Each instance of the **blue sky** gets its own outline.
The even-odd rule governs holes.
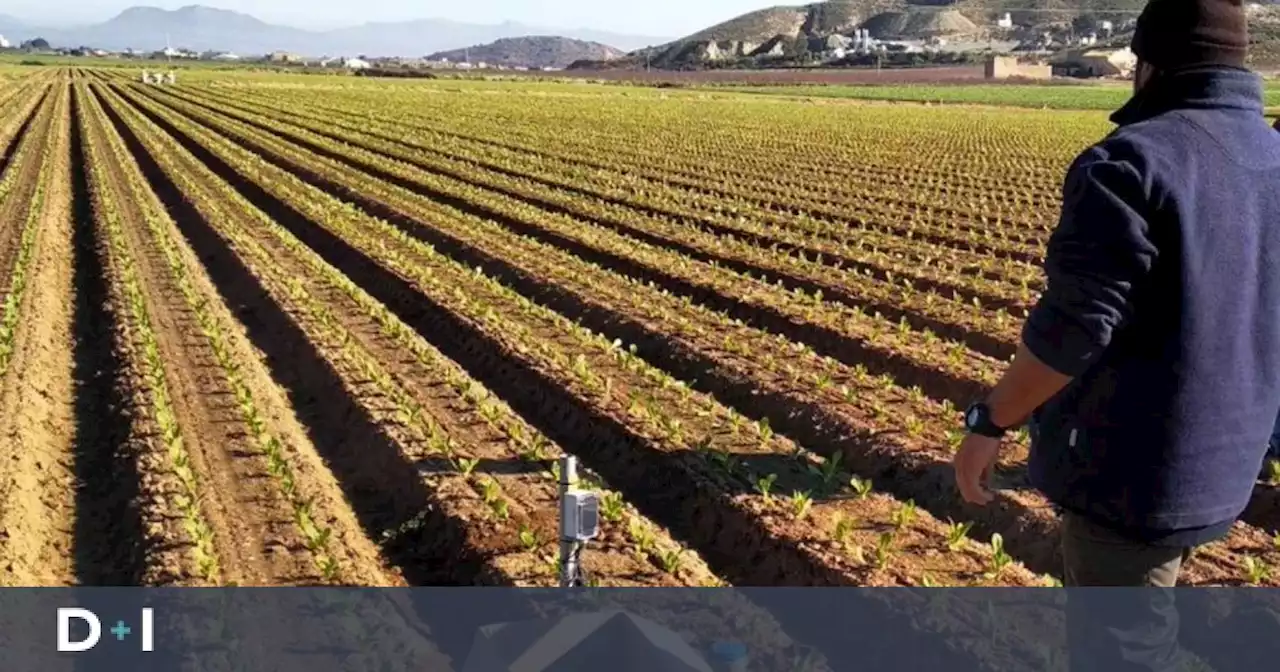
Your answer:
[[[266,21],[306,28],[327,28],[356,24],[366,21],[389,21],[419,18],[442,18],[481,23],[496,23],[506,20],[564,28],[593,28],[633,34],[673,37],[685,34],[751,10],[786,2],[763,0],[651,0],[635,3],[612,0],[467,0],[445,3],[414,2],[410,0],[52,0],[4,0],[1,11],[32,22],[53,26],[102,21],[133,5],[149,5],[172,9],[191,4],[200,4],[248,13]]]

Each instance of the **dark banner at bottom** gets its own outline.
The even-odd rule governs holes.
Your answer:
[[[284,588],[173,589],[0,589],[0,661],[9,670],[312,672],[364,671],[541,672],[659,670],[780,672],[877,669],[1016,670],[1273,670],[1280,659],[1280,589],[797,589],[517,589],[471,588],[374,589]]]

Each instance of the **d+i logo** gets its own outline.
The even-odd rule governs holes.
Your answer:
[[[85,608],[60,608],[57,610],[58,652],[80,652],[87,651],[96,647],[102,635],[102,626],[96,614]],[[141,613],[139,638],[141,652],[153,652],[153,608],[142,608]],[[118,642],[123,642],[135,632],[124,620],[117,620],[107,631]],[[88,626],[88,636],[81,640],[72,642],[71,633],[71,622],[74,618],[82,621]]]

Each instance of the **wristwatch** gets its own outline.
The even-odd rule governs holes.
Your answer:
[[[981,436],[998,439],[1004,437],[1008,430],[998,426],[992,421],[990,408],[983,402],[974,402],[965,412],[965,428],[970,433]]]

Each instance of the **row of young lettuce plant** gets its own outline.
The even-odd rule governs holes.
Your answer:
[[[589,391],[618,400],[620,382],[606,383],[615,377],[605,378],[593,371],[593,364],[612,369],[622,377],[616,363],[622,357],[615,345],[567,322],[564,317],[546,310],[488,278],[468,272],[464,277],[474,278],[471,290],[463,292],[460,287],[451,292],[431,292],[433,298],[448,304],[458,313],[479,313],[481,321],[505,325],[500,328],[485,330],[492,334],[516,335],[529,334],[524,343],[512,348],[515,352],[531,351],[530,343],[551,356],[537,363],[543,366],[550,364],[566,370],[564,375],[558,376],[560,383],[572,387],[579,383]],[[341,219],[335,212],[316,210],[312,220],[319,226],[336,230],[343,239],[364,250],[366,255],[418,282],[417,287],[424,291],[433,284],[430,277],[422,275],[423,266],[449,268],[453,264],[428,247],[383,222],[360,216],[353,211],[347,216],[362,224],[358,227],[339,229]],[[664,397],[671,397],[669,390],[655,390],[651,401],[640,398],[638,404],[628,398],[625,407],[632,409],[631,415],[648,419],[668,442],[687,443],[686,432],[697,427],[671,412],[702,397],[681,384],[675,398],[664,404]],[[825,501],[815,502],[814,493],[796,489],[788,500],[794,523],[786,531],[774,529],[773,533],[794,538],[798,524],[815,519],[826,519],[831,530],[838,530],[841,537],[849,533],[849,524],[843,525],[833,519],[840,508],[849,506],[849,502]],[[526,321],[558,326],[562,333],[568,326],[568,334],[578,336],[578,344],[570,351],[579,351],[577,355],[548,352],[550,339],[535,338],[526,324],[503,321],[502,314],[508,310],[498,311],[481,298],[488,292],[495,299],[508,296],[503,302],[526,317]],[[765,511],[777,503],[774,484],[813,479],[808,469],[797,459],[788,474],[770,473],[753,473],[750,468],[734,473],[739,478],[747,478],[755,493],[757,506],[763,502]],[[887,524],[896,515],[906,521],[898,525],[889,524],[889,529],[899,531],[910,527],[917,521],[927,521],[920,524],[935,531],[936,538],[944,540],[946,526],[941,525],[911,505],[895,505],[885,498],[878,500],[890,505],[882,514]],[[891,555],[895,547],[893,534],[887,537],[873,535],[874,542],[853,545],[865,549],[877,548],[879,557]],[[268,189],[276,189],[281,183],[298,180],[284,172],[270,171],[273,177],[255,177],[254,181]],[[779,439],[764,423],[749,423],[756,426],[754,443],[758,441],[766,448]],[[282,199],[289,198],[289,203],[303,212],[310,203],[324,202],[321,193],[305,199],[280,194]],[[584,344],[594,350],[604,350],[610,358],[588,357],[582,351]],[[878,508],[864,503],[858,507],[862,514],[850,512],[849,519],[861,521],[868,509]],[[211,147],[216,143],[195,128],[189,132]],[[670,380],[670,376],[657,370],[647,376],[661,381]],[[768,451],[776,454],[797,454],[803,452],[791,448]],[[269,170],[270,166],[258,158],[258,169]],[[252,161],[247,151],[239,150],[245,162]],[[371,238],[364,228],[378,231],[379,235]],[[854,527],[854,536],[866,529],[859,525]],[[723,470],[715,468],[719,480],[725,478]],[[744,431],[728,442],[740,441]],[[234,148],[228,144],[223,151],[234,152]],[[874,502],[880,496],[867,492]],[[961,549],[962,556],[973,549]],[[904,514],[893,513],[899,510],[910,511]],[[733,454],[734,450],[724,450],[724,454]],[[728,411],[718,409],[718,415]],[[732,423],[740,427],[747,423]],[[994,553],[992,557],[1006,557]],[[404,259],[405,253],[413,255]]]
[[[548,470],[546,482],[510,485],[523,491],[517,500],[509,499],[502,491],[497,478],[473,473],[478,465],[486,447],[456,435],[461,418],[433,418],[412,389],[423,377],[407,379],[399,372],[387,370],[363,343],[368,339],[342,326],[350,321],[347,305],[377,323],[381,336],[414,356],[430,383],[443,383],[480,419],[503,438],[507,453],[545,470],[546,462],[557,457],[559,449],[550,440],[512,412],[509,407],[433,348],[350,279],[326,263],[286,230],[245,202],[227,186],[208,176],[199,187],[194,181],[202,172],[194,159],[153,139],[161,135],[148,127],[149,144],[187,194],[202,194],[205,187],[222,193],[196,199],[196,206],[205,210],[210,222],[229,223],[248,217],[251,224],[273,234],[277,245],[283,245],[306,272],[304,277],[287,271],[265,245],[244,233],[254,228],[222,228],[222,232],[245,259],[251,261],[263,280],[275,279],[276,300],[298,306],[315,340],[340,344],[332,352],[364,375],[395,404],[397,420],[416,435],[429,455],[446,460],[492,513],[491,524],[502,530],[528,552],[542,555],[554,532],[542,519],[536,527],[523,510],[531,499],[546,501],[555,491],[554,475]],[[674,575],[685,554],[664,535],[656,535],[649,524],[615,492],[603,491],[604,515],[608,524],[623,525],[636,541],[637,551],[645,564],[657,560]],[[340,293],[349,302],[339,310],[331,297]],[[239,203],[240,209],[234,216],[224,208]],[[709,572],[702,570],[693,573],[709,581]],[[686,559],[683,564],[697,569],[698,562]],[[539,492],[535,498],[526,492],[531,486]],[[554,567],[555,557],[546,556],[546,564]],[[146,123],[134,116],[132,123]]]
[[[84,140],[90,195],[97,224],[104,233],[110,292],[124,312],[119,316],[125,323],[124,336],[141,369],[141,392],[145,395],[150,419],[157,426],[167,459],[169,472],[182,489],[169,500],[182,516],[184,529],[192,544],[192,553],[199,576],[211,583],[219,582],[221,572],[213,531],[202,510],[203,482],[193,464],[176,411],[166,375],[166,364],[160,352],[155,326],[141,282],[137,263],[125,240],[120,187],[109,174],[115,158],[103,134],[103,119],[89,102],[91,98],[81,86],[76,94],[80,102],[78,124],[85,130]]]
[[[378,186],[375,181],[373,184],[359,183],[359,190],[363,192],[372,189],[371,193],[378,193]],[[404,205],[405,200],[402,198],[395,207],[403,209],[407,206]],[[315,160],[313,156],[312,162],[307,164],[309,169],[315,168]],[[382,192],[385,192],[390,188],[386,185],[382,185]],[[262,142],[261,136],[253,141],[256,142]],[[297,154],[300,158],[306,152],[299,152]],[[212,123],[226,123],[224,122],[209,122]],[[914,423],[908,423],[909,426]]]
[[[937,287],[944,295],[959,294],[965,304],[976,296],[982,301],[1007,307],[1025,306],[1033,290],[1043,288],[1040,268],[1024,262],[968,252],[953,246],[932,243],[910,231],[880,231],[880,222],[868,221],[865,227],[852,227],[847,223],[825,225],[805,215],[789,219],[717,194],[699,197],[699,203],[681,204],[680,192],[664,185],[635,185],[625,163],[611,172],[590,165],[552,172],[555,162],[537,154],[531,157],[482,143],[473,151],[451,134],[435,131],[425,119],[407,125],[377,116],[376,109],[332,109],[322,101],[308,99],[303,107],[284,99],[248,105],[255,114],[297,123],[307,119],[309,129],[338,134],[346,142],[395,153],[408,159],[452,171],[463,170],[478,184],[504,175],[524,178],[534,189],[522,192],[540,199],[548,197],[548,187],[568,192],[570,206],[595,199],[631,220],[646,213],[690,229],[704,229],[730,239],[740,238],[775,253],[780,250],[806,264],[809,258],[838,276],[846,265],[852,271],[877,279],[903,278],[926,288]],[[629,182],[614,189],[600,189],[612,181],[615,173]],[[965,235],[961,247],[980,242],[980,236]],[[369,139],[390,141],[370,146]],[[212,100],[227,106],[226,98]],[[512,185],[498,182],[506,190]]]

